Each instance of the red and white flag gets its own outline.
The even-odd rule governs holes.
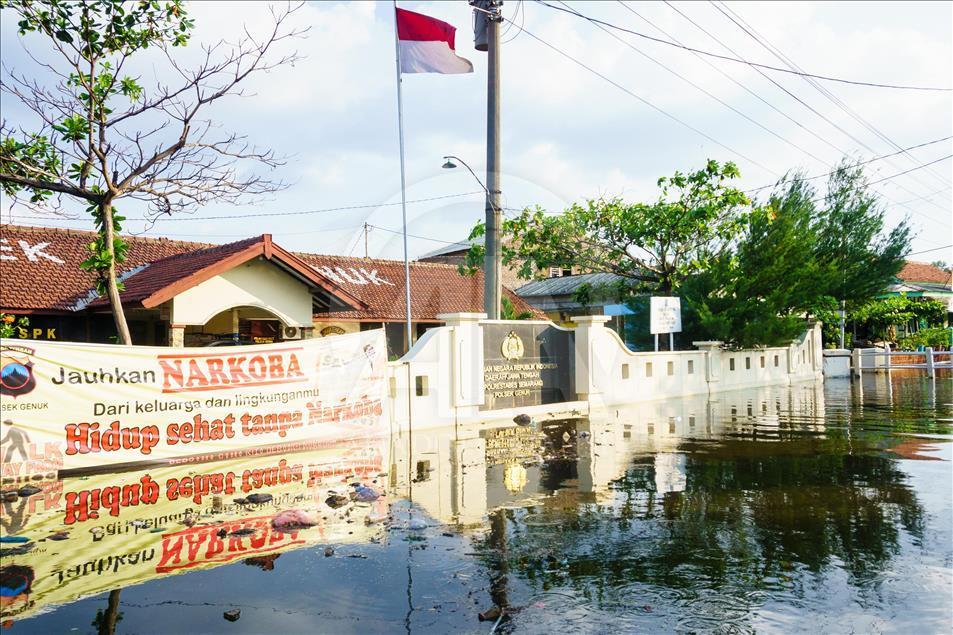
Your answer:
[[[455,27],[443,21],[411,11],[397,8],[396,14],[400,69],[401,73],[433,73],[456,74],[473,72],[472,62],[455,54]]]

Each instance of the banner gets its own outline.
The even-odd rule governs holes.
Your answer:
[[[385,399],[386,347],[383,330],[268,345],[195,348],[142,347],[0,339],[0,487],[72,474],[133,469],[153,464],[210,461],[293,450],[318,440],[332,442],[386,434]]]
[[[161,577],[240,562],[269,569],[282,566],[276,560],[282,552],[317,545],[334,545],[383,540],[388,509],[386,474],[389,463],[389,437],[380,436],[292,454],[236,459],[199,465],[164,465],[136,471],[36,482],[37,493],[14,500],[0,500],[0,536],[18,536],[27,542],[0,542],[0,622],[25,619],[51,607],[112,589],[128,587]],[[311,519],[304,525],[287,525],[282,518]]]

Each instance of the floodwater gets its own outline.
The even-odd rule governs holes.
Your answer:
[[[735,392],[613,409],[592,420],[430,431],[307,453],[42,483],[38,494],[2,504],[3,562],[0,620],[11,633],[324,633],[781,632],[950,632],[953,627],[953,381],[897,374],[865,376],[863,383],[840,381]],[[317,526],[284,532],[271,523],[278,511],[291,508],[310,512]],[[383,495],[380,499],[348,502],[346,495],[358,481]],[[271,501],[247,500],[249,494],[271,494]],[[11,536],[25,536],[31,543],[8,542]]]

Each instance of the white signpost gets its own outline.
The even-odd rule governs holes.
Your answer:
[[[673,334],[682,330],[680,307],[680,297],[650,297],[650,332],[655,335],[655,351],[659,351],[659,333],[669,333],[669,351],[674,349],[674,339]]]

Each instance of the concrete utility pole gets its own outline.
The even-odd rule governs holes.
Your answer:
[[[484,277],[484,296],[485,312],[490,319],[500,319],[502,291],[501,234],[502,216],[501,212],[500,145],[500,27],[502,20],[502,0],[469,0],[474,9],[475,49],[488,52],[487,105],[487,183]]]

